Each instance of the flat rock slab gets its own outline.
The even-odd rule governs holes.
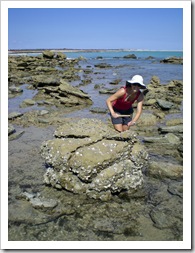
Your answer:
[[[55,137],[61,138],[62,137],[83,138],[90,137],[94,139],[102,139],[102,137],[114,135],[116,135],[116,131],[111,128],[102,122],[102,121],[94,119],[82,119],[76,122],[70,122],[65,124],[57,129],[54,133]]]
[[[56,200],[47,199],[33,198],[29,200],[31,201],[30,202],[34,208],[39,209],[44,209],[49,210],[47,209],[52,209],[58,205],[56,204],[58,204]]]
[[[23,113],[17,112],[11,112],[13,113],[9,113],[8,118],[10,120],[15,119],[15,118],[23,116]]]
[[[165,178],[169,178],[175,180],[177,180],[182,179],[183,175],[183,166],[178,164],[174,164],[165,162],[159,162],[151,161],[150,163],[149,161],[148,175],[152,176],[153,177],[161,179]]]

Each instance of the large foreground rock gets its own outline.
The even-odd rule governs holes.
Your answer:
[[[83,120],[68,123],[58,128],[54,134],[56,138],[55,139],[44,142],[41,147],[41,153],[48,167],[47,171],[44,176],[45,183],[59,189],[65,189],[74,193],[80,194],[83,193],[92,198],[99,198],[103,200],[107,200],[111,198],[112,193],[117,193],[123,190],[136,189],[142,186],[143,180],[142,170],[147,164],[147,159],[148,155],[144,148],[137,139],[134,132],[128,131],[122,133],[118,133],[114,130],[99,120],[93,119],[81,119]]]

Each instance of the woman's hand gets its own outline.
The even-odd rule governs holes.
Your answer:
[[[134,121],[130,121],[128,124],[128,126],[133,126],[137,123]]]
[[[119,117],[119,113],[118,115],[115,111],[113,114],[112,112],[112,117],[114,118],[118,118]]]

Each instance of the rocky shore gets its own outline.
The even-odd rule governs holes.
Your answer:
[[[113,130],[110,121],[103,121],[97,118],[63,118],[64,113],[74,112],[82,108],[88,108],[94,103],[89,95],[81,90],[79,86],[71,85],[72,81],[76,80],[87,85],[90,81],[91,69],[82,69],[79,63],[86,60],[82,58],[69,60],[60,52],[45,51],[41,56],[34,57],[24,56],[9,56],[8,94],[10,98],[19,97],[23,92],[22,85],[27,85],[27,89],[37,92],[32,99],[27,98],[20,104],[20,108],[30,108],[24,113],[16,111],[8,114],[9,126],[9,233],[9,240],[27,241],[48,240],[87,240],[144,241],[149,240],[154,241],[183,240],[183,212],[183,123],[182,116],[183,84],[182,80],[173,80],[166,84],[162,84],[157,76],[153,76],[147,86],[145,97],[143,113],[137,125],[124,133],[118,133]],[[115,92],[115,87],[111,90],[104,87],[96,87],[102,96]],[[113,67],[101,64],[94,67],[95,71]],[[108,110],[102,111],[97,109],[95,113],[106,114]],[[113,80],[113,86],[121,80]],[[37,110],[29,110],[35,104]]]

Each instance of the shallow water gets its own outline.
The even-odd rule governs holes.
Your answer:
[[[93,71],[90,74],[78,73],[81,77],[81,81],[90,77],[91,81],[88,85],[82,85],[80,81],[74,81],[70,83],[74,86],[79,86],[80,89],[89,94],[94,104],[90,107],[95,107],[106,108],[105,102],[108,96],[109,95],[103,94],[99,95],[99,89],[94,88],[95,85],[100,85],[104,88],[114,88],[118,89],[122,86],[125,86],[126,80],[130,80],[133,75],[139,74],[143,76],[145,85],[149,84],[151,79],[154,75],[159,77],[161,84],[166,84],[172,80],[183,80],[183,66],[176,64],[163,64],[159,62],[162,59],[173,56],[182,57],[182,52],[165,52],[145,51],[135,52],[129,51],[131,52],[116,52],[84,53],[68,53],[66,54],[72,58],[81,56],[85,57],[85,60],[79,62],[80,69],[89,69]],[[27,85],[23,84],[24,91],[21,95],[16,98],[9,99],[9,112],[13,111],[15,108],[21,112],[25,112],[29,109],[18,107],[22,100],[26,98],[33,98],[37,92],[35,91],[25,89]],[[110,64],[112,68],[101,69],[94,66],[95,64],[99,64],[102,63]],[[138,58],[136,59],[124,59],[123,56],[134,53]],[[91,117],[91,113],[85,109],[77,113]],[[117,85],[113,85],[109,83],[114,80],[119,78],[122,81]],[[146,57],[151,56],[156,57],[153,59],[147,61]],[[32,109],[36,109],[36,105],[30,108]],[[98,56],[102,56],[102,59],[97,59]]]

